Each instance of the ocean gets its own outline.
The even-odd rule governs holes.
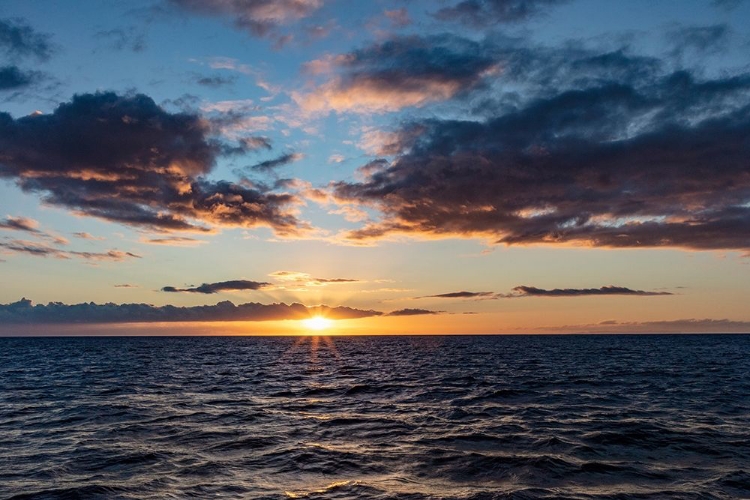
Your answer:
[[[750,498],[750,335],[547,335],[527,336],[24,338],[0,338],[0,498],[27,499],[119,498],[124,499],[205,498],[302,499],[604,499],[711,499]]]

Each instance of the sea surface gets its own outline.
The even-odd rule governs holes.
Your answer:
[[[303,337],[41,338],[0,338],[0,498],[68,499],[89,498],[155,499],[172,498],[435,499],[558,498],[581,499],[750,498],[750,335],[606,335],[598,336]]]

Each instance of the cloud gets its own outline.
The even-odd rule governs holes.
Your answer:
[[[300,200],[288,193],[263,192],[226,181],[215,181],[206,179],[224,149],[222,144],[212,137],[209,124],[199,116],[182,113],[170,114],[145,95],[120,96],[112,92],[76,95],[69,103],[62,104],[51,114],[38,114],[15,119],[5,113],[0,113],[0,148],[3,152],[0,178],[14,179],[23,191],[41,194],[44,203],[69,209],[77,214],[95,217],[118,223],[161,231],[185,230],[206,232],[212,229],[206,226],[269,227],[281,234],[292,234],[307,227],[293,215]]]
[[[674,295],[669,292],[662,292],[635,290],[629,288],[617,286],[605,286],[598,288],[572,289],[541,289],[534,286],[521,286],[513,287],[512,293],[505,295],[497,295],[501,298],[530,297],[575,297],[582,296],[613,295],[650,296],[663,296]]]
[[[444,21],[455,21],[477,27],[491,26],[496,23],[517,23],[525,21],[544,13],[546,9],[569,2],[569,0],[463,0],[451,7],[442,8],[435,13],[435,17]]]
[[[35,233],[39,233],[38,229],[39,225],[38,221],[21,216],[12,216],[8,215],[4,220],[0,220],[0,229],[18,230]]]
[[[207,243],[207,241],[189,237],[167,236],[168,237],[150,238],[142,238],[140,241],[147,244],[163,245],[168,246],[194,246]]]
[[[27,87],[44,78],[42,73],[34,71],[25,71],[14,65],[0,67],[0,91],[11,90],[16,90]]]
[[[86,252],[80,251],[64,250],[57,248],[45,243],[14,239],[15,240],[0,241],[0,249],[4,249],[8,252],[18,254],[23,254],[40,257],[52,257],[60,259],[69,259],[73,257],[89,261],[120,261],[131,258],[141,258],[140,255],[130,252],[113,249],[105,252]]]
[[[498,71],[497,62],[480,43],[450,35],[438,35],[428,37],[412,36],[396,37],[381,43],[375,43],[357,51],[310,62],[306,66],[309,73],[330,75],[329,80],[310,93],[293,93],[292,97],[303,110],[309,113],[335,111],[339,112],[378,113],[398,110],[407,107],[419,107],[431,102],[447,100],[462,92],[480,85],[485,79]]]
[[[743,0],[713,0],[712,3],[714,6],[728,11],[733,9],[740,5]]]
[[[549,333],[611,333],[628,334],[671,333],[677,334],[684,333],[750,333],[750,321],[741,321],[725,319],[678,319],[670,320],[639,322],[619,322],[615,320],[609,320],[594,324],[576,325],[566,325],[554,327],[546,327],[536,328],[535,331]]]
[[[300,153],[286,153],[270,160],[263,161],[249,167],[250,170],[261,172],[267,172],[281,166],[296,162],[304,158],[304,155]]]
[[[667,31],[666,38],[673,47],[671,55],[679,57],[683,55],[686,51],[692,51],[699,54],[716,53],[725,50],[730,39],[731,30],[725,23],[705,26],[691,26],[674,28]]]
[[[138,32],[134,27],[124,29],[120,28],[99,31],[94,34],[95,39],[103,41],[109,49],[120,51],[127,50],[138,53],[144,51],[146,47],[146,35],[142,32]]]
[[[271,283],[246,280],[231,280],[227,281],[214,283],[204,283],[198,287],[182,288],[178,288],[171,286],[165,286],[160,290],[164,292],[185,292],[207,294],[212,294],[225,291],[237,291],[258,290],[272,286]]]
[[[230,86],[234,84],[237,80],[236,76],[232,75],[231,76],[215,75],[204,75],[202,76],[196,76],[194,80],[197,84],[205,87],[214,88],[218,88],[226,86]]]
[[[513,105],[498,100],[486,119],[424,119],[403,126],[393,160],[378,166],[361,182],[332,182],[332,195],[340,204],[359,204],[382,211],[383,217],[346,234],[348,238],[361,242],[400,234],[427,237],[477,237],[508,245],[548,244],[619,248],[674,247],[706,250],[750,248],[750,180],[746,162],[750,129],[750,74],[743,73],[702,80],[687,70],[657,75],[621,54],[612,60],[609,52],[603,60],[588,54],[567,62],[568,80],[585,82],[583,89],[550,90]],[[603,67],[614,64],[626,83],[590,78]]]
[[[396,27],[403,28],[413,23],[410,17],[406,8],[401,8],[399,9],[389,10],[385,10],[383,13],[386,18]]]
[[[121,284],[115,284],[114,287],[117,288],[138,288],[138,285],[128,284],[129,283],[125,283]]]
[[[254,36],[271,38],[275,40],[277,45],[283,45],[288,39],[289,35],[283,35],[278,32],[279,28],[309,16],[322,6],[322,0],[168,0],[169,3],[188,12],[200,15],[216,17],[229,18],[237,29],[245,31]]]
[[[97,261],[121,261],[130,258],[141,258],[141,256],[132,252],[116,250],[110,250],[106,252],[91,252],[69,251],[67,253],[68,255],[81,258],[86,260]]]
[[[435,311],[423,309],[409,308],[397,310],[391,312],[386,315],[389,316],[403,316],[426,315],[430,315],[441,314],[443,311]]]
[[[87,232],[76,232],[72,233],[76,238],[88,240],[104,240],[107,238],[102,237],[98,237],[94,236]]]
[[[440,294],[417,297],[417,299],[430,298],[480,298],[493,297],[495,293],[491,292],[478,292],[460,291],[458,292],[452,292]]]
[[[19,19],[0,19],[0,50],[13,60],[23,58],[32,57],[40,61],[44,61],[50,58],[54,51],[49,35],[38,33],[24,21]]]
[[[321,315],[329,319],[352,319],[383,315],[380,311],[353,309],[348,307],[308,306],[297,303],[290,304],[280,303],[269,304],[251,303],[236,305],[228,301],[219,302],[215,305],[180,307],[171,305],[157,306],[146,304],[96,304],[92,302],[71,305],[55,302],[33,305],[31,301],[25,298],[15,303],[0,305],[0,324],[62,324],[73,323],[84,324],[107,323],[169,322],[218,321],[258,321],[281,320],[299,320]]]
[[[324,286],[330,284],[339,284],[360,283],[362,280],[346,278],[316,278],[307,273],[295,271],[276,271],[269,274],[270,277],[277,281],[284,283],[291,283],[297,286]]]

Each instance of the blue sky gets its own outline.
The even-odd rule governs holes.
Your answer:
[[[326,305],[342,318],[340,331],[490,333],[533,331],[748,330],[748,249],[750,245],[750,59],[750,1],[688,1],[480,0],[342,2],[333,0],[187,0],[32,2],[7,0],[0,7],[0,111],[4,113],[0,141],[0,302],[133,303],[195,307],[222,301]],[[71,321],[27,306],[0,311],[0,320],[10,325]],[[296,331],[286,312],[276,327],[249,314],[246,332]],[[189,289],[230,282],[204,293]],[[122,316],[103,316],[101,322],[122,323]],[[202,321],[225,321],[227,317],[207,315]],[[353,316],[338,306],[364,311]]]

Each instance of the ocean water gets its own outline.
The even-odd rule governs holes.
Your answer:
[[[81,498],[161,499],[166,498],[448,499],[617,498],[750,498],[750,336],[689,335],[611,336],[514,336],[275,338],[0,338],[0,498],[76,499]]]

